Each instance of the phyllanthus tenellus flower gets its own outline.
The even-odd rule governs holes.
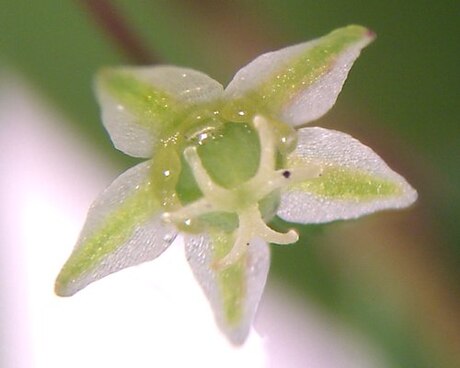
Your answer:
[[[101,70],[96,80],[96,93],[102,109],[102,119],[116,148],[131,156],[149,158],[118,177],[92,205],[76,247],[56,280],[56,294],[68,297],[94,281],[114,272],[158,257],[173,241],[180,231],[184,236],[186,256],[195,275],[212,305],[218,325],[233,343],[240,345],[246,338],[266,281],[270,260],[268,243],[289,244],[299,240],[295,229],[282,234],[267,225],[276,215],[290,223],[313,224],[356,218],[379,210],[406,207],[415,201],[417,193],[402,177],[390,169],[376,153],[347,134],[317,127],[299,128],[325,114],[335,102],[350,69],[361,50],[373,40],[374,34],[361,26],[347,26],[315,40],[261,55],[238,72],[226,89],[205,74],[189,69],[170,66],[126,67]]]

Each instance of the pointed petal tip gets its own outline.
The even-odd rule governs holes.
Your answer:
[[[398,174],[400,185],[400,196],[399,206],[395,206],[396,209],[404,209],[412,207],[414,204],[418,199],[419,195],[416,189],[402,176]]]
[[[221,332],[232,345],[236,347],[240,347],[246,343],[251,332],[252,325],[254,316],[248,318],[248,316],[242,318],[238,321],[234,321],[230,324],[226,321],[221,319],[216,316],[216,322],[219,327]],[[254,312],[256,311],[259,303],[256,303]]]
[[[376,38],[376,33],[372,30],[371,29],[364,26],[353,24],[346,26],[333,31],[331,32],[345,32],[349,34],[350,35],[354,34],[357,37],[363,37],[368,38],[370,42]]]
[[[345,27],[337,29],[331,32],[331,35],[339,35],[346,38],[350,41],[352,41],[351,44],[359,45],[359,49],[363,49],[375,40],[377,36],[375,32],[369,28],[359,25],[350,25]]]
[[[96,91],[101,82],[109,76],[117,69],[116,67],[108,66],[104,66],[100,68],[99,67],[94,76],[94,86],[96,89]]]
[[[366,34],[367,38],[371,41],[375,40],[377,38],[377,34],[372,30],[368,28],[367,27],[367,32]]]
[[[237,330],[239,331],[233,331],[226,333],[226,336],[231,344],[234,346],[239,347],[243,345],[246,341],[250,332],[248,326],[247,330],[243,331]]]
[[[86,286],[78,282],[78,280],[69,277],[67,265],[67,262],[62,268],[56,278],[54,286],[54,292],[57,296],[62,297],[71,297]]]
[[[59,275],[55,282],[54,291],[57,296],[62,297],[69,297],[75,294],[76,291],[71,291],[67,284],[61,281]]]
[[[417,200],[419,196],[419,195],[416,189],[414,189],[411,185],[407,183],[407,185],[408,187],[406,196],[407,200],[404,207],[411,207]]]

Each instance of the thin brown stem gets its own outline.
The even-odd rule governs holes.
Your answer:
[[[147,46],[140,37],[128,23],[119,12],[114,4],[109,0],[75,0],[82,5],[88,13],[105,32],[111,39],[132,62],[140,64],[149,64],[158,63],[160,60]]]

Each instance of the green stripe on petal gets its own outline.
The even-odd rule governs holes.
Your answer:
[[[354,218],[380,210],[406,207],[413,203],[417,197],[416,191],[409,185],[405,179],[390,169],[380,157],[369,148],[347,134],[322,128],[305,128],[298,131],[298,145],[295,151],[287,157],[287,168],[294,171],[303,167],[313,166],[321,168],[320,176],[298,183],[289,184],[283,191],[277,214],[286,221],[304,223],[320,223]]]
[[[320,177],[295,185],[290,189],[297,189],[313,193],[319,196],[331,198],[361,201],[362,200],[370,200],[374,197],[396,196],[401,194],[401,188],[394,182],[370,175],[364,172],[337,167],[326,167],[323,171]]]
[[[279,118],[288,123],[295,125],[305,124],[324,115],[334,104],[351,67],[355,59],[359,56],[360,50],[372,41],[374,36],[369,30],[363,27],[353,25],[336,30],[325,36],[309,42],[289,47],[262,55],[257,58],[237,73],[225,91],[225,95],[230,102],[225,112],[229,116],[240,116],[264,113],[275,118]]]
[[[223,305],[224,320],[228,326],[233,327],[242,322],[244,303],[241,302],[246,298],[247,289],[245,275],[246,254],[233,265],[218,272],[216,272]],[[213,257],[215,262],[223,258],[232,249],[234,242],[234,237],[231,233],[217,232],[211,233],[211,241],[213,245]]]
[[[223,87],[205,74],[190,69],[167,66],[156,66],[154,67],[128,67],[103,69],[96,78],[96,93],[101,106],[103,122],[117,148],[130,155],[141,157],[151,157],[157,144],[162,140],[169,138],[177,132],[179,124],[186,118],[199,106],[210,106],[212,102],[222,98]]]
[[[151,127],[154,124],[159,124],[161,120],[169,122],[174,118],[174,110],[177,110],[177,101],[168,93],[147,83],[128,70],[120,70],[104,69],[99,75],[100,81],[97,87],[104,89],[121,105],[138,118],[136,123],[147,128]]]
[[[233,246],[234,237],[233,233],[211,229],[208,235],[203,234],[197,235],[187,234],[185,239],[187,258],[196,277],[209,300],[214,312],[217,323],[222,330],[234,344],[242,344],[247,336],[265,285],[269,267],[270,258],[268,245],[260,239],[253,239],[248,247],[246,252],[237,263],[225,269],[219,269],[215,267],[216,262],[227,254]]]
[[[258,92],[263,100],[268,100],[275,104],[274,109],[279,109],[301,92],[310,87],[333,68],[340,54],[346,50],[351,46],[362,40],[368,34],[368,30],[361,27],[352,26],[344,29],[337,30],[322,38],[313,44],[286,64],[283,71],[264,83]]]
[[[160,206],[154,195],[149,179],[150,169],[150,161],[138,165],[124,173],[109,186],[95,202],[90,209],[87,220],[76,246],[73,252],[61,271],[56,281],[56,294],[64,296],[72,295],[90,283],[118,270],[144,262],[155,258],[165,250],[173,240],[176,232],[171,226],[163,224],[160,217]]]

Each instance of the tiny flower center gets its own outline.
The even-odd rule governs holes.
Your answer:
[[[252,178],[234,188],[228,189],[217,184],[211,177],[203,165],[195,146],[187,147],[184,152],[185,158],[190,166],[194,177],[202,193],[203,197],[173,212],[168,212],[163,215],[164,220],[180,224],[205,214],[215,212],[237,213],[239,223],[236,232],[236,241],[231,251],[217,263],[217,267],[224,268],[234,264],[246,250],[247,245],[255,238],[260,238],[268,242],[279,244],[295,243],[298,239],[297,231],[291,230],[286,233],[279,233],[268,227],[262,217],[258,203],[271,193],[293,183],[310,179],[318,176],[320,172],[319,168],[315,166],[299,169],[288,169],[276,170],[276,163],[277,143],[268,121],[261,116],[255,116],[253,123],[255,129],[259,137],[260,145],[260,159],[257,171]]]

